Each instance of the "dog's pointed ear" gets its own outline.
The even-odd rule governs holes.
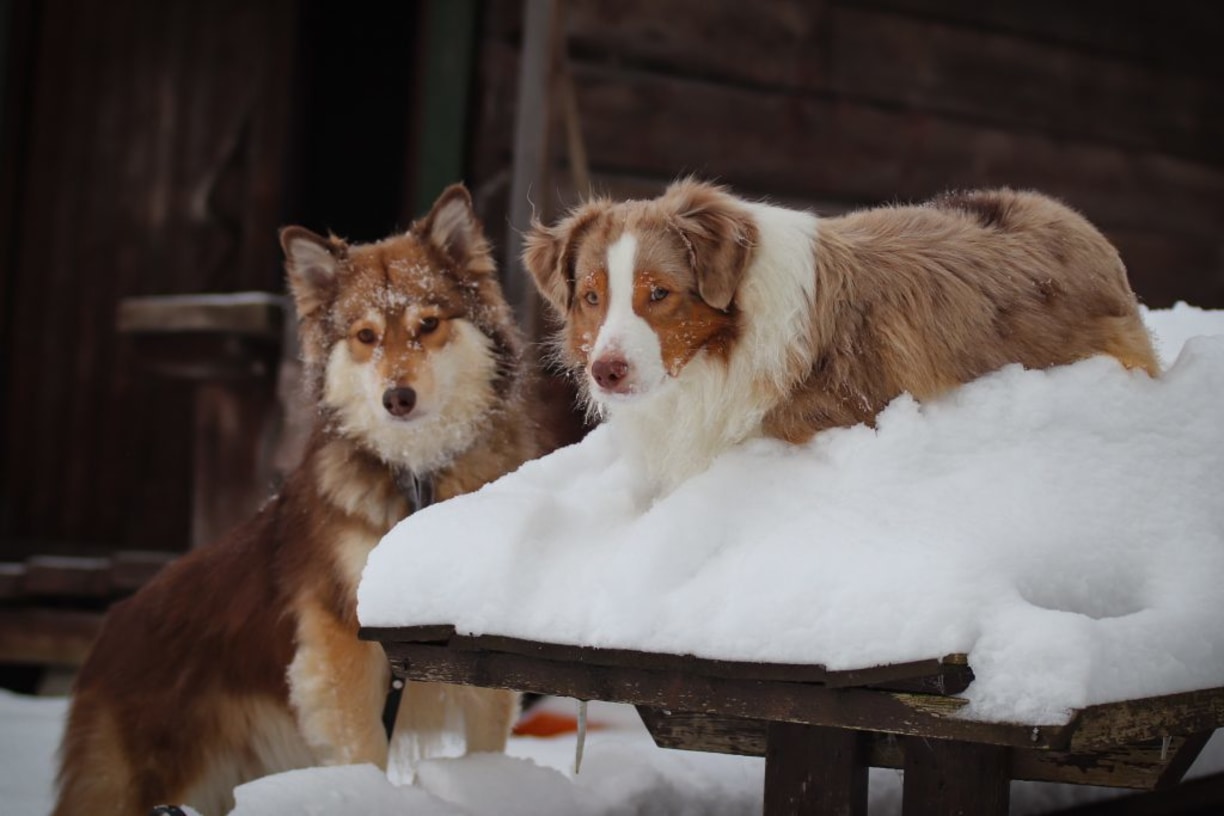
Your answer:
[[[540,294],[560,313],[564,314],[568,309],[572,288],[572,273],[566,270],[561,260],[566,251],[565,242],[560,229],[551,229],[533,218],[531,227],[524,239],[522,258],[524,265],[530,273]]]
[[[481,224],[475,213],[470,194],[463,184],[457,183],[449,186],[439,195],[429,213],[413,225],[413,230],[421,237],[431,243],[461,268],[466,268],[474,258],[488,254],[488,248]]]
[[[541,295],[560,313],[565,314],[573,298],[577,250],[586,231],[610,205],[606,199],[594,199],[574,210],[554,227],[547,227],[537,220],[533,220],[531,228],[525,236],[522,257],[524,265],[531,274]]]
[[[346,249],[346,244],[337,237],[324,238],[300,226],[287,226],[279,232],[280,243],[285,256],[285,265],[290,289],[293,295],[299,317],[307,317],[331,298],[336,291],[339,261]]]
[[[685,245],[701,298],[714,309],[726,310],[732,302],[744,274],[753,259],[758,233],[754,219],[741,202],[721,187],[691,179],[685,179],[671,184],[661,198],[670,214],[670,220]]]

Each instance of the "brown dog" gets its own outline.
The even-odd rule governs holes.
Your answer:
[[[1104,353],[1156,375],[1158,364],[1119,256],[1109,242],[1081,216],[1046,196],[1004,189],[946,195],[920,206],[880,207],[830,219],[744,200],[719,187],[684,179],[652,201],[587,202],[551,228],[536,223],[527,238],[523,259],[544,296],[564,319],[557,355],[579,378],[592,409],[613,416],[626,444],[638,453],[661,491],[705,467],[719,451],[760,433],[800,443],[825,428],[868,422],[900,392],[926,399],[1011,362],[1038,369]]]
[[[522,343],[496,278],[492,259],[466,190],[457,185],[445,190],[430,212],[406,233],[375,244],[353,246],[291,226],[281,233],[289,282],[296,301],[309,388],[318,405],[318,419],[302,462],[258,515],[224,539],[179,558],[132,598],[114,607],[78,679],[62,749],[58,814],[144,813],[158,803],[188,804],[209,815],[229,811],[234,786],[261,775],[314,764],[387,763],[388,743],[380,720],[390,673],[380,646],[358,640],[354,596],[368,552],[431,491],[440,500],[476,489],[539,453],[519,366]],[[502,750],[517,709],[515,694],[453,687],[408,687],[401,704],[400,723],[436,724],[452,704],[464,715],[468,751]]]

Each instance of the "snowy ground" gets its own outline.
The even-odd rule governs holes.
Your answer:
[[[1224,314],[1181,307],[1147,315],[1172,372],[1155,384],[1098,359],[1051,372],[1002,371],[929,408],[898,400],[875,432],[849,428],[797,451],[757,442],[731,454],[752,468],[768,459],[771,492],[799,483],[820,491],[828,515],[778,536],[763,535],[763,518],[796,518],[796,504],[755,509],[742,501],[743,470],[726,483],[716,467],[662,501],[638,505],[632,491],[616,487],[624,473],[604,435],[496,489],[435,507],[383,541],[378,570],[394,578],[383,592],[367,571],[362,614],[366,624],[456,622],[478,632],[495,619],[500,633],[545,638],[551,633],[591,643],[663,647],[667,636],[681,650],[740,659],[775,659],[801,653],[833,666],[967,650],[980,679],[969,691],[983,717],[1020,713],[1056,717],[1064,707],[1121,695],[1224,684],[1224,644],[1219,626],[1224,464],[1218,406],[1224,396],[1224,338],[1195,339],[1175,364],[1186,338],[1224,333]],[[237,816],[277,816],[284,813],[437,816],[759,814],[763,763],[758,759],[657,750],[629,708],[592,704],[593,729],[581,775],[571,775],[575,737],[514,738],[508,755],[431,760],[420,766],[415,786],[396,786],[371,767],[313,769],[276,776],[238,788]],[[49,808],[54,752],[66,707],[63,698],[35,699],[0,693],[0,802],[6,815],[45,814]],[[893,591],[907,598],[901,618],[804,619],[772,620],[780,639],[764,645],[735,635],[735,620],[756,613],[756,633],[794,592],[855,602],[838,588],[851,578],[874,580],[892,573],[910,581],[874,584],[878,599]],[[491,553],[487,575],[471,569],[482,559],[453,557],[413,593],[406,586],[421,569],[410,532],[458,516],[465,530],[494,529],[514,555]],[[772,550],[795,563],[785,541],[800,531],[822,554],[820,570],[751,579],[750,565]],[[1037,813],[1084,798],[1118,794],[1094,789],[1015,783],[1012,813]],[[899,812],[900,774],[872,771],[872,816]],[[575,559],[561,547],[572,529],[586,530],[585,548],[618,534],[634,559],[610,550]],[[1216,735],[1190,775],[1224,770],[1224,739]],[[758,536],[753,560],[736,553],[736,537],[746,530]],[[970,586],[973,606],[952,606],[945,591]],[[620,489],[601,503],[587,502],[586,488]],[[815,532],[831,531],[859,547],[838,549]],[[933,552],[958,564],[953,571],[933,568]],[[684,538],[684,523],[696,518],[704,535]],[[742,606],[754,596],[775,604],[774,610]],[[896,620],[923,625],[896,635]],[[897,537],[912,541],[908,550],[889,545]],[[769,592],[743,592],[745,586],[769,586]]]
[[[278,775],[238,788],[238,805],[231,816],[352,816],[561,816],[752,816],[761,812],[763,762],[759,759],[656,749],[630,707],[591,703],[590,717],[593,724],[580,774],[572,775],[575,739],[571,732],[551,738],[513,738],[507,757],[489,755],[428,761],[420,768],[417,786],[393,786],[372,765],[314,769]],[[0,691],[0,809],[7,816],[45,816],[50,810],[55,751],[66,710],[65,698],[31,698]],[[1106,789],[1032,783],[1012,783],[1012,813],[1016,816],[1041,813],[1077,802],[1126,794]],[[901,774],[877,768],[870,773],[870,808],[872,816],[900,814]],[[1191,777],[1224,769],[1224,739],[1218,733],[1189,772]],[[557,711],[573,712],[573,701],[551,700],[546,704]]]

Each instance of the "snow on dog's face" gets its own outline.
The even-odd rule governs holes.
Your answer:
[[[467,448],[482,429],[482,421],[503,399],[519,355],[512,319],[500,291],[489,250],[465,189],[457,184],[444,191],[430,212],[405,233],[371,244],[350,246],[336,237],[323,238],[300,227],[285,228],[281,234],[289,281],[297,305],[308,380],[328,416],[331,431],[354,439],[384,461],[420,473],[436,469]]]
[[[678,376],[700,352],[725,358],[738,333],[735,293],[752,257],[757,232],[752,216],[722,188],[690,180],[674,183],[658,199],[615,203],[596,199],[574,210],[553,228],[535,223],[525,242],[524,260],[542,294],[565,319],[559,351],[570,368],[584,370],[587,395],[602,404],[640,400]]]

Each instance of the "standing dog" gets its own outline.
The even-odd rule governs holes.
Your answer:
[[[228,811],[235,785],[262,775],[315,764],[374,763],[385,767],[389,747],[380,718],[389,682],[389,667],[379,645],[358,640],[355,593],[368,553],[396,522],[415,510],[429,491],[440,500],[476,489],[539,453],[520,366],[521,340],[496,278],[494,265],[466,190],[457,185],[445,190],[430,212],[406,233],[374,244],[353,246],[291,226],[281,232],[289,283],[297,305],[308,387],[318,402],[318,419],[302,461],[278,494],[254,518],[222,540],[181,557],[130,599],[115,606],[78,678],[61,753],[60,792],[55,814],[144,813],[158,803],[185,803],[211,815]],[[510,692],[409,685],[401,704],[400,723],[440,724],[445,704],[463,709],[468,751],[503,749],[518,702]]]
[[[557,354],[580,377],[590,408],[609,415],[663,492],[706,466],[721,450],[758,433],[800,443],[826,428],[868,422],[902,391],[922,400],[1012,362],[1039,369],[1103,353],[1155,375],[1158,364],[1117,251],[1085,218],[1043,195],[1004,189],[945,195],[923,205],[871,209],[831,219],[743,200],[719,187],[684,179],[651,201],[589,201],[551,228],[536,223],[527,238],[523,257],[541,292],[564,319]]]

